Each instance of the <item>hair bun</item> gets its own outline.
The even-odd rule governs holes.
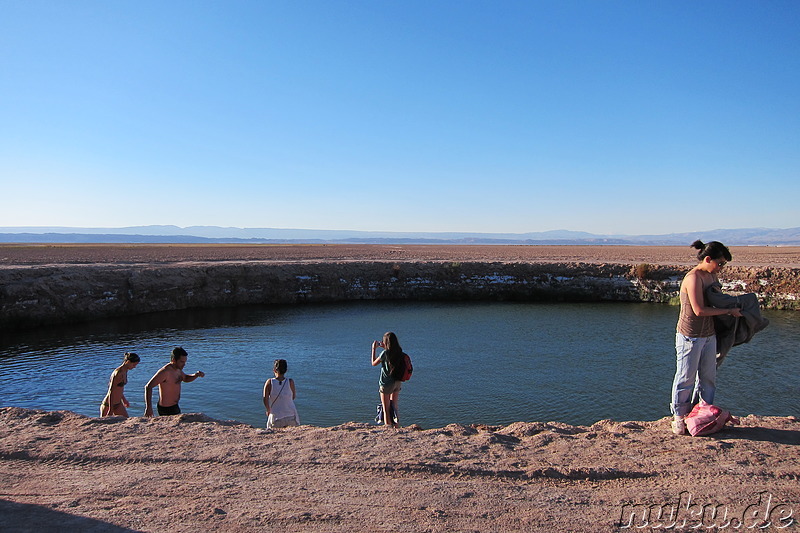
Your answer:
[[[692,243],[691,247],[695,248],[699,250],[703,250],[705,247],[705,245],[701,240],[697,240]]]

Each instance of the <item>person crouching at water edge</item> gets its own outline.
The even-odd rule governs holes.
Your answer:
[[[100,417],[111,416],[120,416],[127,417],[129,416],[126,408],[130,407],[130,402],[124,397],[124,388],[127,383],[127,375],[128,371],[136,367],[140,361],[140,357],[136,353],[126,352],[124,358],[122,365],[116,368],[113,372],[110,379],[107,393],[101,404],[100,411]]]
[[[263,391],[263,400],[266,410],[267,418],[266,429],[281,428],[299,425],[299,417],[294,403],[296,392],[294,381],[285,377],[288,366],[285,359],[275,359],[273,368],[274,378],[269,378],[265,383]]]
[[[404,371],[404,353],[394,332],[386,332],[382,341],[373,341],[371,351],[371,362],[372,366],[382,365],[379,380],[379,389],[383,418],[383,424],[388,427],[399,428],[399,413],[398,406],[401,383],[400,378]],[[382,352],[376,356],[377,347],[383,348]]]
[[[204,377],[204,372],[198,371],[188,376],[183,371],[189,355],[182,347],[177,347],[172,350],[171,362],[158,370],[145,387],[145,402],[146,406],[144,416],[153,417],[152,398],[152,390],[157,385],[159,389],[159,398],[157,409],[159,416],[176,415],[182,413],[178,404],[180,398],[181,386],[182,382],[191,382],[200,377]]]

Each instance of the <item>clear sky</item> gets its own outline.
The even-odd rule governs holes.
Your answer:
[[[606,234],[655,234],[725,228],[800,226],[800,11],[799,1],[570,1],[304,0],[160,1],[0,0],[0,226],[116,227],[157,224],[395,231],[525,232],[564,229]]]

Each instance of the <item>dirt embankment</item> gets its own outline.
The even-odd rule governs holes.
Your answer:
[[[214,420],[195,414],[149,419],[89,418],[67,412],[48,412],[0,408],[0,531],[219,531],[436,532],[442,531],[483,532],[671,530],[797,530],[800,516],[800,424],[796,418],[746,416],[739,427],[727,429],[713,437],[680,437],[670,434],[668,418],[652,422],[600,422],[588,427],[557,423],[521,422],[502,427],[453,425],[424,431],[413,426],[394,431],[355,423],[329,428],[302,427],[272,432]]]
[[[372,299],[575,301],[639,301],[666,302],[675,297],[682,274],[691,267],[693,261],[674,262],[678,255],[687,256],[685,249],[644,247],[428,246],[239,246],[85,245],[0,246],[0,326],[27,327],[160,311],[253,304],[296,303]],[[757,293],[766,308],[797,308],[800,297],[800,269],[779,265],[794,260],[794,251],[780,248],[735,249],[743,261],[725,268],[726,291]]]

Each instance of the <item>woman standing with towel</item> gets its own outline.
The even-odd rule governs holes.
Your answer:
[[[741,316],[740,310],[736,308],[721,309],[708,306],[705,297],[705,291],[709,286],[718,281],[718,273],[732,257],[727,247],[716,241],[705,244],[699,240],[690,245],[699,250],[697,257],[699,262],[683,279],[680,289],[680,310],[676,335],[676,370],[672,387],[672,397],[670,407],[673,414],[672,430],[677,436],[688,433],[684,419],[692,409],[692,398],[696,392],[702,400],[710,404],[714,401],[716,378],[716,335],[713,317],[723,315]]]

